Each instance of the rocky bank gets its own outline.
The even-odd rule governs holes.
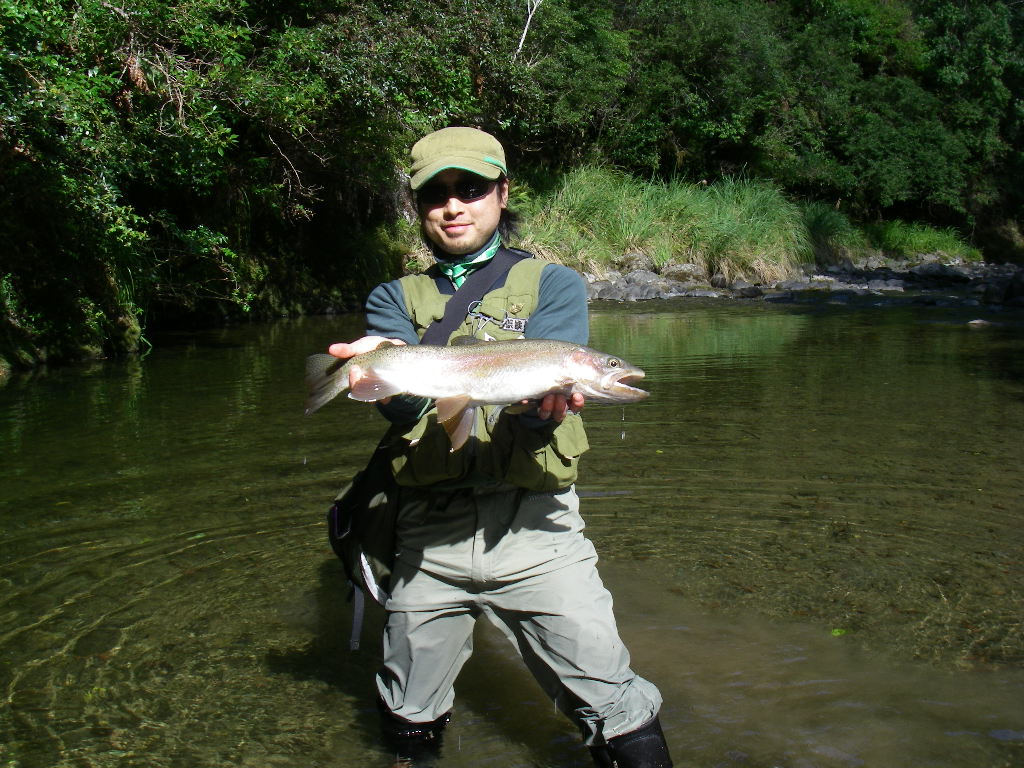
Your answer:
[[[686,297],[720,298],[777,302],[798,302],[802,300],[824,299],[834,302],[847,302],[859,297],[875,297],[879,301],[959,304],[965,306],[993,306],[1024,307],[1024,266],[978,262],[949,262],[937,254],[925,254],[914,259],[904,260],[874,256],[855,262],[848,260],[836,265],[808,265],[796,276],[770,284],[757,284],[744,280],[730,280],[721,275],[707,276],[692,264],[668,264],[658,268],[635,257],[622,259],[620,270],[599,275],[585,274],[590,300],[633,301]]]

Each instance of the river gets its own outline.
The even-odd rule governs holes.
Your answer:
[[[658,684],[665,698],[662,720],[677,766],[764,768],[922,767],[993,768],[1024,765],[1024,313],[935,306],[877,307],[686,300],[592,307],[592,344],[645,367],[650,399],[624,407],[592,405],[584,413],[591,442],[579,485],[584,513],[635,669]],[[351,610],[339,565],[326,546],[323,515],[333,494],[363,462],[383,427],[373,408],[344,399],[302,416],[304,355],[360,334],[360,317],[296,319],[160,338],[148,357],[40,372],[0,387],[0,766],[12,768],[280,766],[338,768],[387,765],[378,743],[371,680],[379,658],[380,614],[370,611],[359,651],[348,651]],[[590,765],[573,729],[557,714],[497,632],[481,622],[475,655],[458,682],[456,711],[440,767],[565,768]]]

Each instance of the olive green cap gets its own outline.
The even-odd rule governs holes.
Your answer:
[[[419,140],[411,149],[411,188],[417,190],[438,173],[449,168],[462,169],[493,181],[507,172],[504,150],[498,140],[484,131],[469,127],[448,127],[429,134]]]

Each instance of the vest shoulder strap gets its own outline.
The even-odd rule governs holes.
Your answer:
[[[529,253],[516,249],[501,248],[490,264],[474,272],[452,296],[443,295],[437,285],[437,270],[432,267],[427,272],[400,277],[407,311],[424,343],[444,344],[456,329],[465,321],[469,307],[477,303],[492,290],[500,290],[504,287],[529,285],[528,290],[535,295],[539,292],[540,273],[547,263],[534,258]]]

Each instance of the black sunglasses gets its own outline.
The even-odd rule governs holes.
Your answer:
[[[440,182],[431,182],[420,188],[417,193],[417,199],[420,204],[431,207],[446,204],[451,197],[457,198],[462,202],[466,203],[481,199],[489,193],[494,182],[478,176],[467,175],[461,177],[451,186]]]

